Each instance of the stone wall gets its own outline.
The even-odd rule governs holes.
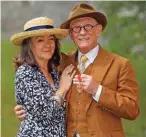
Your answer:
[[[31,19],[36,17],[45,16],[52,18],[54,20],[56,28],[57,26],[58,28],[60,24],[66,20],[71,9],[74,4],[78,2],[76,1],[2,1],[1,4],[1,36],[2,40],[8,40],[12,34],[16,33],[17,32],[23,31],[23,27],[26,22]],[[94,5],[93,2],[87,2],[86,0],[86,3],[90,3],[90,4]]]

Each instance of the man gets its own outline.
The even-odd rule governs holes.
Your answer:
[[[139,114],[138,97],[138,93],[139,91],[138,86],[133,69],[128,59],[119,56],[115,54],[109,52],[103,49],[99,44],[97,39],[105,28],[107,23],[107,20],[104,14],[95,11],[93,7],[87,4],[81,3],[77,3],[72,9],[70,13],[67,21],[60,26],[64,29],[69,29],[71,38],[77,46],[78,50],[69,54],[67,56],[63,55],[62,62],[62,69],[68,64],[73,63],[76,68],[77,74],[73,80],[73,83],[71,87],[66,96],[67,106],[66,111],[67,119],[67,136],[70,137],[125,137],[122,125],[121,118],[132,120],[136,118]],[[20,119],[25,117],[23,111],[19,111],[20,107],[16,105],[15,110],[16,115]],[[20,115],[21,112],[24,115]]]

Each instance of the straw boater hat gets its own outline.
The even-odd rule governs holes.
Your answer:
[[[53,21],[50,19],[46,17],[38,17],[40,18],[35,18],[31,20],[28,21],[24,26],[24,32],[19,33],[12,35],[10,39],[12,43],[13,44],[19,46],[21,45],[24,39],[35,36],[42,36],[48,34],[54,35],[57,37],[55,38],[61,39],[65,38],[68,34],[68,31],[64,29],[58,29],[53,27]]]
[[[77,18],[86,17],[90,17],[94,18],[97,22],[103,26],[103,31],[104,29],[105,28],[107,24],[107,20],[104,14],[99,12],[95,12],[97,11],[91,6],[85,3],[77,3],[72,9],[70,13],[69,14],[68,20],[62,24],[61,24],[60,28],[65,29],[69,29],[70,22],[73,20]]]

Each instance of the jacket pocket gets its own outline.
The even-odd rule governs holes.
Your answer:
[[[121,130],[116,130],[118,131],[113,131],[111,132],[111,136],[109,137],[126,137],[123,131]]]

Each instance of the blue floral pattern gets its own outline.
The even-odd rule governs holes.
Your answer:
[[[43,74],[38,67],[34,66],[25,65],[21,65],[16,72],[15,81],[15,95],[17,104],[20,104],[24,106],[24,109],[26,113],[26,117],[25,120],[21,121],[20,127],[18,133],[17,132],[17,137],[66,137],[65,116],[65,102],[63,103],[61,107],[57,107],[57,103],[55,99],[51,97],[53,97],[56,91],[52,88]],[[55,85],[55,89],[57,90],[59,86],[59,75],[54,68],[51,73]]]

